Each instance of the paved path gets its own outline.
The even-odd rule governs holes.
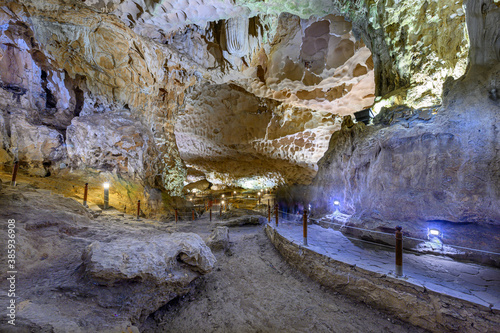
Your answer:
[[[500,269],[476,264],[459,262],[446,257],[431,255],[421,255],[404,253],[403,260],[404,275],[402,278],[411,283],[441,293],[496,309],[500,309]],[[358,241],[352,241],[344,236],[341,232],[331,229],[326,229],[317,225],[308,225],[308,244],[307,248],[336,260],[378,273],[394,275],[395,265],[395,258],[394,251],[387,247],[369,244]],[[289,240],[298,244],[303,245],[302,223],[285,222],[279,221],[278,232]],[[273,220],[271,226],[276,227]]]

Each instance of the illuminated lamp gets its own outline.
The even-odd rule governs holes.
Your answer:
[[[110,185],[109,182],[105,182],[104,184],[103,182],[104,192],[104,204],[103,209],[108,209],[109,207],[109,189]]]
[[[437,238],[437,239],[441,239],[443,238],[443,234],[440,230],[433,228],[428,228],[427,236],[429,240]]]

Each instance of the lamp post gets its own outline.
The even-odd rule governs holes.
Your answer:
[[[260,203],[261,205],[261,192],[258,192],[259,205]]]
[[[340,201],[338,200],[334,200],[333,203],[336,211],[338,211],[340,203]]]
[[[110,186],[109,182],[105,182],[103,185],[104,189],[104,204],[103,208],[106,209],[110,208],[109,207],[109,186]]]

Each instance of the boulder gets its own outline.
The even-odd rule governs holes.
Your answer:
[[[227,226],[217,226],[213,231],[209,238],[207,242],[207,244],[211,249],[215,251],[218,250],[227,250],[229,247],[229,230]]]
[[[256,215],[246,215],[244,216],[238,217],[219,222],[217,222],[217,226],[234,227],[244,226],[251,225],[259,225],[265,223],[266,219],[262,216]]]
[[[40,164],[46,161],[55,161],[63,159],[66,155],[66,149],[64,143],[64,136],[56,130],[50,128],[44,125],[36,125],[28,121],[27,117],[21,113],[17,113],[11,117],[11,142],[10,149],[17,154],[20,161],[30,164]]]
[[[211,185],[211,183],[205,179],[203,179],[189,184],[184,187],[184,190],[189,191],[197,190],[198,191],[203,191],[209,189]]]
[[[128,280],[138,280],[152,282],[159,285],[177,282],[191,282],[192,276],[188,279],[186,275],[180,273],[191,271],[202,274],[210,272],[216,259],[198,235],[189,233],[178,233],[170,235],[160,235],[143,240],[124,238],[117,239],[111,243],[93,242],[86,248],[82,256],[86,271],[93,280],[105,285],[112,286],[120,282]]]
[[[212,253],[199,236],[191,233],[176,233],[172,234],[155,235],[146,239],[139,239],[135,237],[119,237],[108,243],[96,241],[86,247],[82,255],[84,274],[93,282],[106,288],[99,295],[99,304],[104,307],[113,306],[118,306],[134,320],[143,320],[151,313],[174,298],[186,294],[190,289],[189,285],[196,278],[211,271],[216,260]]]

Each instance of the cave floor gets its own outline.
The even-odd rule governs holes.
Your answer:
[[[229,228],[230,248],[227,252],[220,251],[215,253],[217,260],[213,272],[198,279],[192,291],[181,299],[174,300],[153,314],[142,324],[141,331],[148,332],[379,332],[420,332],[424,330],[401,321],[383,312],[353,300],[330,289],[323,287],[288,264],[277,251],[266,236],[262,225]],[[500,270],[475,264],[464,263],[437,256],[404,254],[405,281],[473,302],[498,309],[500,302]],[[338,260],[377,272],[392,274],[394,260],[392,252],[349,241],[339,232],[314,225],[309,227],[309,248]],[[111,209],[100,212],[99,220],[124,224],[129,228],[151,225],[162,232],[194,232],[206,239],[217,224],[218,214],[214,213],[212,223],[206,213],[193,222],[188,218],[177,222],[142,219],[136,222],[136,217]],[[298,244],[302,244],[302,228],[301,224],[281,223],[278,230],[281,234]],[[32,177],[22,177],[19,182],[21,187],[31,185]],[[36,187],[44,188],[44,179],[36,178]],[[6,182],[8,175],[3,174],[2,181]],[[93,205],[92,209],[101,210]],[[54,193],[57,188],[50,188]]]
[[[427,254],[409,253],[405,251],[403,258],[403,279],[408,282],[434,291],[495,309],[500,309],[500,269],[493,267],[472,263],[461,262],[447,257]],[[392,248],[349,239],[339,231],[315,225],[308,225],[308,244],[307,248],[331,258],[376,273],[386,274],[394,277],[395,265],[395,254]],[[301,223],[280,221],[278,227],[278,232],[287,239],[297,244],[303,245],[303,227]],[[274,220],[271,225],[276,228]]]
[[[171,302],[149,317],[140,329],[145,332],[330,332],[424,332],[425,330],[399,320],[383,312],[353,300],[332,290],[322,286],[288,264],[274,247],[265,234],[263,226],[245,226],[229,228],[230,250],[215,252],[217,260],[213,272],[197,280],[196,285],[192,292],[184,297]],[[216,217],[211,224],[206,213],[195,222],[181,221],[174,228],[179,231],[193,231],[205,238],[217,222]]]

